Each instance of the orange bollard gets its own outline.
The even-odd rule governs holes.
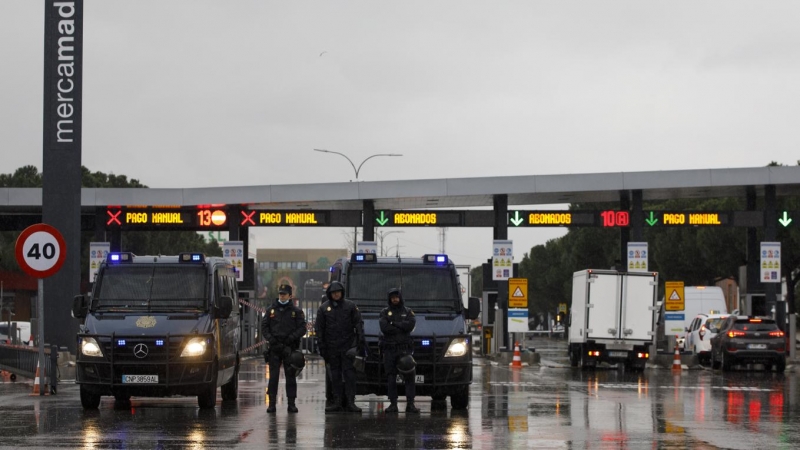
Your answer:
[[[37,361],[37,367],[33,386],[33,390],[31,395],[40,395],[40,367]],[[49,395],[49,391],[47,382],[45,382],[44,388],[45,395]],[[44,379],[47,381],[47,378]]]
[[[514,354],[513,356],[512,363],[509,365],[513,368],[522,368],[521,355],[518,342],[515,342]]]
[[[681,365],[680,354],[678,346],[676,342],[672,367],[672,370],[675,371],[680,372],[682,369]]]

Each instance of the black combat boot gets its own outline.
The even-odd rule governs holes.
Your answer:
[[[298,413],[298,409],[296,406],[295,402],[296,398],[294,397],[288,397],[288,407],[287,409],[288,413]]]
[[[276,396],[269,395],[269,405],[267,409],[267,413],[276,413]]]
[[[390,400],[390,406],[385,409],[383,413],[398,413],[398,409],[396,400]]]
[[[350,397],[348,400],[347,404],[345,407],[345,411],[347,412],[358,413],[362,413],[362,409],[356,406],[354,402],[354,397]]]
[[[416,408],[413,399],[407,399],[407,403],[405,412],[411,414],[418,414],[420,413],[420,409]]]
[[[327,413],[338,412],[342,411],[341,400],[339,397],[334,397],[331,404],[325,407],[325,412]]]

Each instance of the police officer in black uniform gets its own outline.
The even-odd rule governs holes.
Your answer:
[[[269,407],[266,412],[271,413],[276,412],[276,400],[278,388],[280,368],[283,364],[289,413],[298,413],[296,405],[297,386],[295,369],[291,368],[287,360],[293,351],[299,348],[301,338],[306,334],[306,321],[303,311],[294,305],[292,298],[292,286],[283,283],[279,288],[279,298],[269,307],[261,325],[262,336],[269,343],[268,360],[270,375],[268,386]]]
[[[321,305],[317,313],[315,326],[321,356],[325,359],[329,373],[334,397],[332,403],[325,408],[325,412],[336,412],[342,410],[342,398],[345,402],[344,411],[350,412],[361,413],[361,409],[354,404],[356,381],[353,360],[346,356],[347,351],[356,346],[359,354],[363,354],[365,346],[363,323],[360,312],[355,304],[351,301],[344,299],[344,287],[339,281],[332,281],[325,292],[328,300]],[[342,382],[344,377],[344,387]]]
[[[404,306],[401,291],[397,287],[388,291],[388,302],[389,306],[381,311],[379,321],[380,329],[383,334],[381,345],[384,365],[387,374],[388,394],[391,405],[383,412],[388,413],[397,413],[397,378],[398,372],[397,363],[400,358],[406,355],[411,355],[413,348],[411,333],[415,329],[416,320],[412,310]],[[412,369],[411,373],[403,374],[405,385],[405,392],[407,400],[406,413],[417,413],[421,411],[414,406],[415,390],[415,373]]]

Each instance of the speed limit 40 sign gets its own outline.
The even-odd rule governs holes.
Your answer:
[[[65,242],[60,232],[55,228],[46,224],[35,224],[27,228],[21,233],[16,242],[15,249],[16,260],[24,272],[35,278],[46,278],[55,274],[62,266],[65,260],[66,252]]]

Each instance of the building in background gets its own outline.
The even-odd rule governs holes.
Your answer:
[[[0,270],[0,288],[2,299],[0,302],[0,321],[4,322],[11,321],[31,321],[33,306],[33,302],[37,294],[37,279],[29,276],[21,272],[8,271]]]
[[[294,295],[297,299],[306,300],[318,300],[324,291],[322,287],[328,280],[328,272],[331,265],[340,257],[347,257],[348,249],[257,249],[256,254],[256,283],[257,299],[268,299],[267,303],[277,297],[277,286],[284,283],[292,286]]]

